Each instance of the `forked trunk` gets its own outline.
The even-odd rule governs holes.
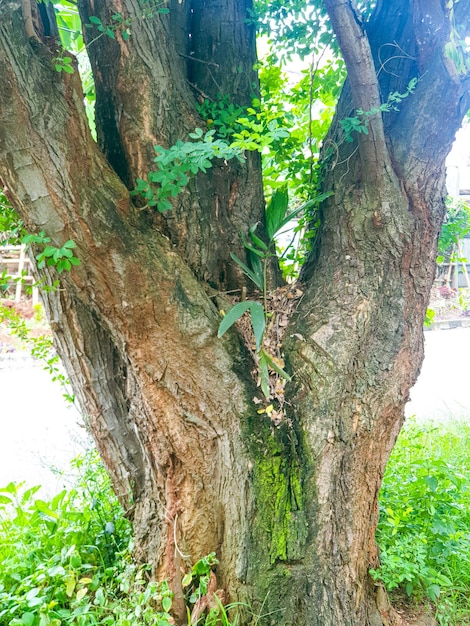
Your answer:
[[[291,382],[285,387],[284,418],[276,423],[252,401],[261,397],[251,353],[235,330],[218,340],[219,308],[228,308],[221,291],[246,288],[246,280],[230,260],[230,253],[244,255],[240,234],[264,217],[259,157],[249,156],[245,164],[220,163],[206,176],[198,176],[174,202],[173,211],[163,216],[133,204],[128,190],[153,167],[153,144],[170,145],[204,122],[195,113],[195,99],[225,96],[242,105],[249,104],[255,84],[253,33],[245,19],[249,1],[170,2],[170,16],[155,12],[145,18],[135,0],[78,0],[84,24],[94,15],[104,24],[116,13],[132,21],[132,38],[86,35],[97,88],[97,146],[88,131],[78,76],[55,72],[53,41],[24,26],[22,8],[14,2],[1,2],[0,41],[0,174],[9,196],[31,231],[44,230],[55,246],[73,238],[81,265],[61,278],[61,289],[44,294],[54,336],[90,428],[122,502],[134,524],[137,558],[151,562],[156,576],[171,579],[176,622],[186,623],[181,577],[194,561],[213,551],[218,555],[217,584],[229,601],[247,601],[259,620],[246,611],[240,623],[310,626],[370,626],[398,624],[380,589],[373,586],[367,571],[379,563],[374,537],[377,520],[377,499],[384,468],[403,421],[403,410],[422,361],[422,325],[433,275],[437,239],[444,212],[444,159],[470,100],[454,64],[444,53],[451,23],[444,2],[433,2],[432,19],[443,28],[423,31],[421,1],[380,2],[366,28],[361,27],[348,2],[325,0],[350,72],[335,121],[323,149],[323,189],[334,193],[324,204],[318,244],[308,258],[298,288],[304,294],[289,314],[282,347]],[[383,107],[393,92],[404,93],[414,77],[419,82],[395,109]],[[349,132],[342,121],[360,115],[368,133]],[[468,25],[470,8],[460,1],[454,15]],[[49,284],[57,277],[53,267],[41,272]],[[438,94],[442,113],[434,105]]]

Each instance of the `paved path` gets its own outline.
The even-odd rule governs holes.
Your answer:
[[[443,420],[451,418],[464,419],[470,419],[470,328],[456,328],[447,330],[434,330],[425,332],[425,357],[420,375],[416,384],[411,391],[411,401],[407,404],[406,415],[416,414],[419,419],[434,419]]]
[[[61,477],[55,470],[70,471],[69,461],[86,448],[88,439],[84,430],[80,425],[81,419],[77,410],[63,399],[60,384],[52,381],[49,374],[38,365],[27,360],[22,363],[11,362],[8,368],[1,366],[0,374],[0,486],[6,486],[9,482],[25,480],[29,485],[43,484],[48,495],[52,495],[58,491],[67,480],[67,474]]]
[[[38,366],[26,361],[21,365],[0,369],[0,487],[13,480],[25,480],[30,484],[44,484],[50,496],[63,485],[66,477],[60,477],[50,469],[68,470],[70,459],[82,451],[87,444],[85,432],[79,425],[81,420],[77,411],[63,400],[60,385],[52,382],[48,374]],[[432,331],[425,333],[425,359],[419,379],[411,394],[411,402],[407,405],[406,415],[416,414],[419,419],[447,419],[453,417],[470,419],[470,328]]]

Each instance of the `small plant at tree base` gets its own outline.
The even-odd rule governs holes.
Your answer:
[[[300,213],[309,207],[322,201],[331,194],[323,194],[316,196],[293,211],[288,212],[289,203],[287,185],[276,190],[266,208],[266,228],[268,244],[261,240],[256,234],[256,224],[249,229],[250,242],[244,241],[244,245],[248,253],[251,268],[241,261],[235,254],[231,254],[232,259],[237,263],[245,274],[249,277],[262,293],[263,301],[263,307],[258,301],[248,300],[237,303],[227,312],[219,326],[218,337],[222,337],[245,313],[250,312],[252,326],[255,339],[261,389],[266,399],[270,399],[269,382],[269,368],[287,381],[291,379],[285,371],[267,351],[262,348],[267,316],[267,275],[268,263],[275,254],[275,240],[277,235]]]

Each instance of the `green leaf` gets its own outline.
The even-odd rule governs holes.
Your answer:
[[[165,612],[169,612],[169,611],[171,608],[172,604],[172,600],[170,596],[164,596],[162,600],[162,607]]]
[[[244,243],[244,247],[251,252],[260,258],[265,258],[265,253],[255,248],[251,245],[245,242]]]
[[[251,320],[256,343],[256,351],[259,352],[260,350],[265,328],[265,313],[262,305],[257,302],[252,302],[252,306],[250,308]]]
[[[101,19],[96,16],[90,16],[89,21],[90,19],[90,23],[100,25],[102,24]]]
[[[25,612],[22,616],[22,623],[26,626],[31,626],[33,625],[35,620],[35,616],[33,613],[29,612]]]
[[[267,364],[266,359],[266,354],[264,351],[260,351],[258,363],[259,367],[261,389],[265,397],[269,400],[270,396],[269,387],[269,373]]]
[[[228,312],[220,324],[218,332],[218,337],[220,337],[239,319],[248,311],[250,312],[252,325],[256,343],[256,352],[260,350],[265,328],[265,320],[264,309],[258,302],[252,301],[243,301],[233,306]]]
[[[259,248],[265,252],[269,251],[268,250],[268,247],[260,238],[256,236],[255,232],[257,225],[253,225],[249,230],[249,235],[252,240],[253,243]]]
[[[300,213],[310,207],[310,206],[318,204],[333,194],[332,192],[326,192],[318,195],[306,202],[296,209],[288,214],[280,223],[278,230],[275,232],[278,232]]]
[[[235,304],[227,313],[223,319],[219,326],[218,333],[218,338],[222,337],[229,328],[248,311],[253,303],[252,301],[247,300],[242,302]]]
[[[434,476],[425,476],[424,479],[431,491],[435,492],[437,489],[439,483],[438,479]]]
[[[275,190],[270,201],[267,206],[266,211],[266,228],[268,237],[271,241],[278,230],[279,231],[281,227],[288,208],[288,194],[287,185],[283,185],[283,186]]]
[[[230,254],[231,258],[239,265],[242,270],[258,288],[261,291],[263,291],[263,281],[262,276],[255,273],[246,265],[233,253]]]
[[[264,359],[269,367],[286,380],[290,382],[291,378],[284,369],[283,369],[274,361],[270,355],[263,350],[261,350]]]

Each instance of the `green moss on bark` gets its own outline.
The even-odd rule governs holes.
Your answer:
[[[270,423],[265,422],[259,430],[253,446],[254,480],[254,489],[256,500],[256,531],[260,544],[267,546],[265,555],[270,565],[280,561],[294,561],[302,558],[308,532],[303,491],[302,465],[295,434],[290,426],[285,424],[273,430]]]

